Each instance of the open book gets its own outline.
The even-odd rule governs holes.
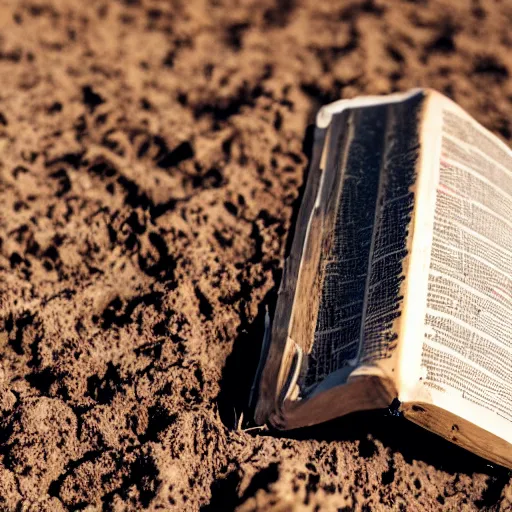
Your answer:
[[[286,262],[272,323],[268,318],[257,385],[256,420],[285,430],[314,424],[356,411],[388,407],[395,400],[406,418],[494,462],[512,467],[512,151],[449,99],[432,90],[417,89],[404,94],[343,100],[323,107],[318,113],[312,160],[290,254]]]

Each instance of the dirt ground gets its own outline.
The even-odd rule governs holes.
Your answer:
[[[251,427],[246,402],[260,347],[265,304],[273,305],[308,160],[308,126],[320,104],[344,97],[430,86],[446,93],[509,144],[512,139],[512,3],[508,0],[443,0],[391,1],[248,0],[0,1],[0,484],[0,511],[271,510],[512,510],[511,473],[487,463],[389,414],[369,414],[341,420],[323,428],[285,435]]]

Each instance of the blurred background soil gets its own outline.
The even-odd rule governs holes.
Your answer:
[[[365,93],[382,93],[429,85],[449,95],[508,144],[512,137],[512,3],[508,0],[327,1],[311,0],[172,0],[0,1],[0,511],[139,510],[512,510],[511,475],[391,415],[371,414],[347,418],[323,428],[288,434],[253,428],[245,406],[260,348],[265,304],[273,304],[307,166],[311,132],[307,128],[320,104]]]

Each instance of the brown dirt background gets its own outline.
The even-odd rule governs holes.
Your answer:
[[[287,242],[308,162],[308,125],[320,103],[364,93],[384,93],[422,85],[441,89],[509,144],[512,130],[512,3],[508,1],[384,1],[250,0],[0,1],[0,507],[1,511],[132,510],[388,510],[512,510],[512,482],[508,473],[392,416],[375,414],[347,418],[324,428],[286,435],[248,428],[246,401],[260,346],[264,306],[274,302]]]

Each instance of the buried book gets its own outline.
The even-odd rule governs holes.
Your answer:
[[[318,114],[311,166],[291,248],[286,262],[272,323],[268,320],[255,390],[257,397],[255,417],[257,423],[269,422],[279,429],[290,429],[315,424],[356,411],[387,407],[397,399],[404,417],[494,462],[512,467],[512,151],[453,102],[435,91],[419,89],[404,94],[343,100],[323,107]]]

